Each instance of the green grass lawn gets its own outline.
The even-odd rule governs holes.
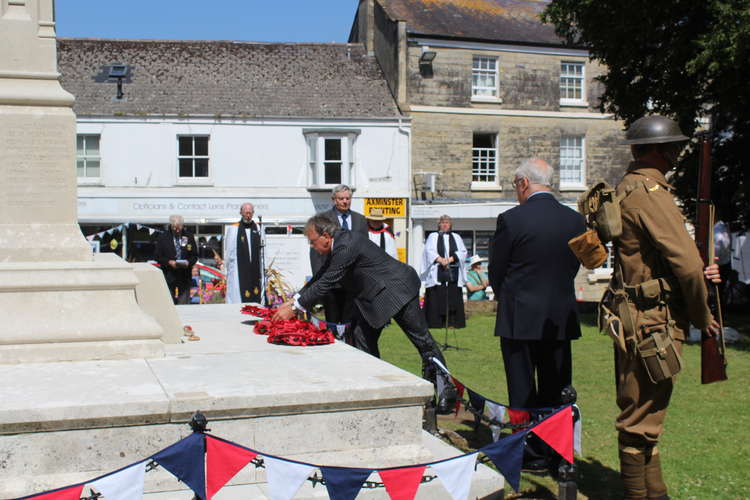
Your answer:
[[[700,346],[686,345],[683,353],[684,367],[675,389],[660,445],[664,473],[672,499],[750,499],[750,420],[747,416],[750,399],[750,344],[746,335],[743,343],[728,347],[729,381],[707,385],[700,385]],[[583,418],[583,456],[577,457],[579,498],[600,499],[622,499],[622,491],[619,479],[616,434],[613,423],[617,410],[614,391],[613,356],[611,341],[596,330],[593,315],[583,315],[583,337],[573,343],[573,377]],[[502,403],[507,403],[506,383],[498,339],[493,335],[494,315],[478,315],[467,319],[467,328],[449,334],[449,342],[470,350],[448,350],[445,354],[453,375],[478,393]],[[415,374],[421,374],[421,364],[416,351],[396,325],[392,324],[383,333],[379,344],[383,359]],[[505,498],[556,498],[557,485],[551,478],[522,474],[521,494],[516,495],[510,490]],[[486,429],[473,430],[473,422],[450,418],[441,420],[439,425],[459,432],[475,449],[488,443],[489,435]],[[748,317],[738,318],[733,322],[731,316],[727,322],[747,333]],[[432,333],[440,344],[444,343],[444,330],[436,330]]]

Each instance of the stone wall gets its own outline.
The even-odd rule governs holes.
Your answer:
[[[426,171],[439,172],[436,197],[445,198],[515,199],[515,193],[511,184],[515,170],[522,159],[534,156],[541,157],[557,168],[559,160],[560,135],[584,135],[586,139],[586,185],[603,179],[612,184],[616,183],[628,162],[628,149],[618,144],[621,139],[620,123],[610,120],[589,119],[541,118],[412,112],[412,167],[414,172]],[[498,133],[498,164],[500,188],[493,191],[472,191],[472,141],[474,132]],[[580,190],[555,192],[564,199],[575,200],[580,195]],[[556,189],[559,181],[557,174],[553,182]]]

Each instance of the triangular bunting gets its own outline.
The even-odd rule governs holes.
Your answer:
[[[484,411],[486,399],[479,394],[468,388],[466,388],[469,397],[469,401],[472,407],[476,410],[481,413]]]
[[[528,431],[524,431],[513,434],[507,436],[490,445],[483,447],[480,451],[488,457],[498,469],[512,487],[517,491],[519,488],[521,468],[523,459],[525,439]]]
[[[223,441],[214,438],[210,436],[206,436],[206,498],[209,500],[233,477],[252,460],[258,455],[256,453]]]
[[[507,412],[509,420],[509,423],[516,425],[525,424],[529,423],[531,418],[529,411],[520,410],[516,410],[511,408],[507,408]],[[512,432],[519,432],[521,429],[517,429]]]
[[[477,451],[454,459],[429,465],[430,467],[437,474],[446,490],[449,492],[454,500],[466,500],[469,494],[471,483],[471,479],[475,469]]]
[[[205,449],[204,435],[200,433],[194,433],[161,451],[151,458],[191,488],[198,497],[203,498],[205,494],[205,463],[204,459]]]
[[[573,463],[573,427],[572,410],[570,406],[567,406],[530,429],[535,434],[544,441],[565,459],[568,463]]]
[[[455,415],[458,415],[461,405],[461,403],[465,389],[466,389],[464,385],[459,382],[458,380],[451,376],[452,381],[457,391],[457,396],[455,406]]]
[[[270,457],[263,457],[266,473],[266,481],[268,485],[268,490],[271,500],[290,500],[297,492],[306,479],[307,479],[316,467],[310,465],[297,463]]]
[[[344,335],[346,330],[346,324],[338,324],[337,326],[336,324],[336,329],[339,335],[339,337],[343,338]]]
[[[91,488],[102,494],[108,500],[124,500],[141,499],[143,496],[144,480],[146,469],[146,461],[142,461],[119,471],[98,479],[86,484]]]
[[[325,481],[330,500],[354,500],[361,489],[362,485],[372,472],[372,469],[333,467],[320,467],[322,474]]]
[[[378,471],[391,500],[413,500],[421,482],[426,466],[382,470]]]
[[[486,401],[486,405],[487,411],[489,418],[493,419],[501,423],[505,420],[506,411],[505,407],[494,402]],[[502,428],[498,425],[489,425],[492,433],[493,441],[497,441],[499,439]]]
[[[27,497],[27,500],[79,500],[84,487],[84,483],[79,485],[73,486],[47,493],[42,494],[37,496]]]

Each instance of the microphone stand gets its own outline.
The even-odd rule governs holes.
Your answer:
[[[263,225],[262,220],[262,216],[259,215],[258,218],[260,248],[259,249],[260,264],[261,268],[260,270],[261,288],[261,296],[260,301],[262,306],[267,306],[266,287],[265,255],[265,234]]]
[[[454,335],[455,345],[448,344],[448,334],[449,312],[449,305],[450,301],[449,297],[450,281],[446,281],[444,285],[441,282],[440,286],[445,286],[445,319],[444,342],[441,347],[442,350],[454,349],[458,351],[465,350],[470,350],[467,348],[463,348],[458,345],[456,333],[454,329]]]

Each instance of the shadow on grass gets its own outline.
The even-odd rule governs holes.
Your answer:
[[[621,499],[623,494],[619,472],[606,466],[599,461],[588,456],[586,460],[578,460],[576,464],[578,468],[578,481],[577,479],[578,490],[581,494],[590,499]]]

